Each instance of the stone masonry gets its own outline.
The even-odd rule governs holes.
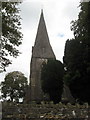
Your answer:
[[[47,99],[44,95],[41,88],[41,80],[40,82],[41,78],[40,80],[41,76],[41,70],[42,64],[43,62],[47,62],[48,59],[55,59],[55,56],[49,41],[49,39],[46,27],[43,14],[43,12],[42,10],[39,23],[36,37],[35,43],[33,47],[32,48],[32,54],[30,68],[30,101],[41,101]]]

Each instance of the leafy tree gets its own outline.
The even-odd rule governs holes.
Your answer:
[[[48,60],[47,65],[45,62],[43,65],[41,74],[41,78],[42,88],[43,92],[49,94],[50,98],[50,100],[54,101],[54,103],[58,103],[60,101],[62,92],[63,90],[63,78],[64,70],[63,65],[60,61],[56,60]]]
[[[1,87],[2,99],[9,100],[13,102],[14,101],[18,102],[20,98],[24,100],[25,95],[26,93],[27,83],[27,79],[24,75],[24,74],[18,71],[16,71],[8,73],[5,77],[5,81],[3,82],[1,82]]]
[[[2,2],[1,12],[0,12],[2,15],[2,34],[0,34],[1,35],[0,38],[1,39],[0,44],[0,50],[1,48],[0,55],[0,72],[5,71],[5,67],[7,67],[10,63],[11,65],[11,62],[9,58],[7,57],[10,56],[17,57],[19,54],[19,50],[17,48],[22,42],[22,33],[20,31],[21,27],[19,26],[21,26],[20,19],[21,19],[19,14],[20,10],[19,11],[18,5],[21,3],[17,2]]]
[[[65,47],[64,58],[64,64],[66,71],[66,75],[64,77],[65,82],[69,85],[71,91],[73,96],[77,99],[84,102],[89,102],[90,104],[90,98],[89,96],[90,92],[89,87],[90,89],[90,55],[89,57],[90,51],[90,11],[90,2],[84,3],[84,2],[80,4],[81,10],[78,17],[78,20],[72,22],[72,25],[71,30],[73,30],[75,38],[76,39],[67,40]]]

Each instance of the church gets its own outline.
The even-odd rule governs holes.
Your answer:
[[[43,11],[42,9],[40,18],[37,32],[35,42],[33,47],[32,45],[32,53],[30,67],[30,87],[28,93],[29,91],[29,98],[30,96],[29,100],[31,101],[35,101],[40,102],[45,100],[49,100],[49,97],[43,93],[42,89],[41,88],[41,72],[42,64],[43,62],[47,62],[48,59],[56,59],[55,55],[51,46],[50,43],[47,30],[44,18]],[[64,94],[63,93],[64,97],[67,97],[71,99],[72,97],[68,88],[66,87],[65,86],[63,90]]]
[[[33,101],[40,101],[45,100],[45,97],[43,92],[41,88],[41,80],[40,82],[41,74],[41,70],[42,64],[43,62],[48,60],[49,59],[56,59],[55,56],[55,55],[50,44],[50,43],[47,30],[44,18],[43,11],[42,9],[39,23],[36,37],[34,45],[32,48],[32,54],[30,68],[30,100]]]

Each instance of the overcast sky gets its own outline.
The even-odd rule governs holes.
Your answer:
[[[43,0],[24,0],[24,2],[19,6],[21,10],[20,16],[21,14],[22,19],[21,24],[22,22],[22,27],[23,39],[22,44],[19,48],[20,52],[22,52],[22,54],[16,59],[12,59],[12,65],[8,65],[10,66],[6,68],[6,72],[2,73],[0,73],[0,81],[3,81],[4,78],[7,73],[14,71],[20,71],[25,74],[25,76],[29,78],[30,73],[30,69],[31,51],[33,45],[34,45],[36,34],[41,12],[41,9],[43,9],[44,17],[47,29],[50,42],[57,59],[61,61],[64,61],[62,60],[64,53],[64,49],[66,40],[72,38],[73,38],[73,32],[71,32],[70,27],[71,26],[70,22],[78,18],[79,8],[78,8],[80,1],[80,0]]]

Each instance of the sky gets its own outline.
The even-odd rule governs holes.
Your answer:
[[[22,27],[21,31],[23,34],[23,39],[22,44],[23,45],[19,46],[19,51],[23,54],[21,54],[16,58],[11,58],[12,62],[13,63],[6,68],[6,72],[0,73],[0,81],[3,81],[7,73],[15,71],[21,71],[28,79],[29,81],[30,69],[30,64],[32,47],[34,44],[37,31],[39,21],[41,12],[41,9],[43,9],[43,12],[46,25],[50,43],[54,52],[56,56],[56,59],[61,61],[62,62],[63,62],[63,58],[65,45],[66,40],[69,39],[74,38],[73,33],[70,29],[71,24],[70,24],[72,20],[76,20],[78,17],[78,15],[80,10],[79,8],[80,0],[42,0],[24,0],[23,2],[19,7],[21,11],[20,14],[22,19],[21,22],[22,25],[20,26]]]

